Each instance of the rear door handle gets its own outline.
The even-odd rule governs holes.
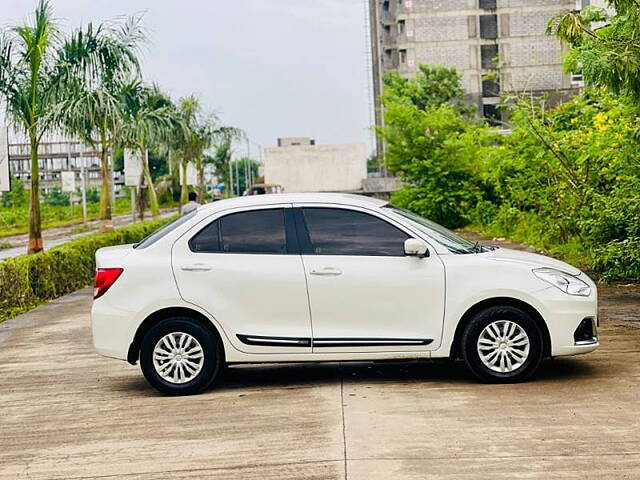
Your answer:
[[[208,266],[203,264],[193,264],[191,265],[185,265],[181,267],[181,270],[185,271],[194,272],[199,272],[210,271],[211,267]]]
[[[328,267],[320,269],[312,269],[310,272],[311,275],[322,276],[338,276],[342,274],[342,271],[336,268]]]

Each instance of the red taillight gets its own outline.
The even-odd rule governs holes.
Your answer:
[[[95,280],[94,287],[94,299],[96,299],[103,295],[113,284],[123,272],[123,268],[101,268],[96,270]]]

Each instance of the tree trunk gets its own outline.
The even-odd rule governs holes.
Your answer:
[[[198,199],[199,203],[204,204],[205,202],[205,192],[204,169],[204,163],[202,162],[202,158],[197,162],[198,184]]]
[[[181,183],[180,211],[182,211],[182,206],[188,202],[188,196],[187,173],[187,161],[185,157],[181,161],[182,176]]]
[[[145,177],[149,206],[153,217],[156,217],[160,215],[160,211],[159,206],[148,163],[148,159],[146,154],[146,150],[142,150],[143,173]]]
[[[144,221],[144,214],[146,207],[146,191],[144,169],[140,175],[139,185],[136,192],[137,198],[137,202],[138,216],[140,221]]]
[[[100,232],[109,232],[113,231],[112,211],[110,189],[110,174],[108,158],[108,150],[103,144],[101,152],[101,173],[102,181],[100,199]]]
[[[31,254],[39,252],[44,249],[41,228],[41,216],[39,188],[38,142],[34,132],[30,132],[31,160],[31,185],[29,211],[29,230],[28,249],[27,253]]]

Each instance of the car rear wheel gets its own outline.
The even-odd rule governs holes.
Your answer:
[[[198,393],[204,390],[215,380],[221,368],[222,356],[221,348],[214,334],[198,323],[188,318],[171,318],[162,321],[150,329],[143,339],[140,354],[140,363],[143,374],[150,384],[162,393],[173,395],[189,395]]]
[[[536,321],[526,311],[510,306],[495,306],[486,309],[475,315],[465,328],[462,338],[462,349],[464,361],[471,372],[483,381],[495,383],[513,383],[523,381],[533,374],[538,367],[542,358],[543,352],[542,335]]]

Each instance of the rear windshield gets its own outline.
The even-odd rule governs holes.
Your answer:
[[[162,238],[177,228],[182,225],[195,216],[197,209],[187,214],[160,228],[135,245],[134,244],[134,248],[139,249],[143,249],[155,243]]]

